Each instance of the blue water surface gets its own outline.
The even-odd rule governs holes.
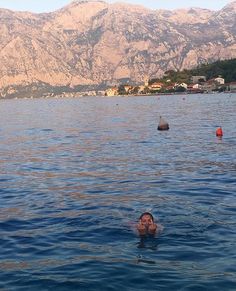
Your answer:
[[[236,290],[236,94],[220,94],[204,95],[196,95],[125,97],[104,98],[92,97],[72,99],[43,99],[1,100],[0,105],[0,290],[150,290],[213,291]],[[165,229],[155,237],[140,238],[135,231],[135,224],[143,211],[151,211],[159,224]],[[160,114],[169,122],[170,130],[161,132],[156,130]],[[215,129],[221,125],[225,134],[221,140],[215,136]]]

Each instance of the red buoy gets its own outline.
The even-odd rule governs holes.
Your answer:
[[[217,127],[216,134],[217,137],[222,137],[223,135],[223,131],[221,127],[219,127],[218,129]]]

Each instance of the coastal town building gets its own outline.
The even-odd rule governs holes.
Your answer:
[[[166,87],[164,88],[168,91],[172,91],[175,90],[175,84],[170,84]]]
[[[118,88],[116,87],[111,87],[113,88],[108,88],[105,93],[106,96],[117,96],[118,94]]]
[[[221,85],[224,85],[225,83],[225,82],[224,78],[223,78],[219,76],[220,77],[218,77],[214,79],[215,81],[216,82]]]
[[[146,88],[148,87],[144,85],[142,85],[138,87],[138,92],[139,94],[143,94],[144,93]]]
[[[134,85],[132,86],[127,84],[125,85],[120,85],[119,88],[115,87],[112,87],[106,90],[106,96],[115,96],[121,94],[127,95],[130,94],[139,94],[162,93],[172,93],[176,92],[197,93],[204,93],[202,92],[210,93],[215,91],[219,91],[221,92],[227,89],[227,91],[231,91],[236,92],[236,81],[229,84],[225,84],[225,79],[220,76],[207,80],[205,76],[192,76],[191,81],[199,80],[193,83],[193,82],[189,83],[181,82],[172,83],[169,78],[167,83],[166,81],[161,82],[157,80],[145,80],[143,85]]]
[[[195,84],[189,84],[187,87],[187,91],[191,92],[192,93],[196,92],[196,93],[202,90],[202,85],[197,83]]]
[[[144,82],[144,86],[147,87],[148,87],[149,82],[149,78],[147,77],[145,77]]]
[[[214,79],[211,79],[207,81],[202,85],[202,89],[206,92],[210,92],[216,89],[217,87],[217,85]]]
[[[129,85],[124,85],[124,89],[126,93],[129,93],[133,88],[133,86]]]
[[[188,85],[186,83],[182,82],[183,83],[176,83],[175,86],[177,88],[181,87],[187,89]]]
[[[224,78],[220,77],[216,77],[218,78],[214,78],[207,80],[209,81],[204,82],[203,86],[202,84],[202,89],[207,92],[210,92],[216,90],[220,87],[222,87],[225,83],[225,82]]]
[[[149,89],[153,91],[158,91],[163,87],[163,83],[159,82],[155,82],[148,86]]]
[[[191,78],[191,82],[195,84],[201,82],[206,82],[206,76],[192,76]]]

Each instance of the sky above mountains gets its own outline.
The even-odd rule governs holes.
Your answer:
[[[183,8],[196,7],[205,8],[213,10],[219,10],[228,3],[234,2],[230,0],[173,0],[147,0],[149,1],[143,0],[105,0],[106,2],[111,3],[118,2],[122,2],[142,5],[148,8],[155,9],[172,9]],[[0,0],[0,8],[7,8],[13,10],[25,11],[42,12],[47,12],[54,11],[72,2],[71,0],[42,0],[38,1],[32,0],[26,0],[22,1],[16,0]]]

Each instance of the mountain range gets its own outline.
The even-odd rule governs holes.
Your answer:
[[[232,2],[219,11],[197,8],[170,10],[151,10],[142,6],[120,3],[109,4],[103,1],[97,0],[93,1],[75,1],[59,10],[49,13],[38,13],[22,12],[0,9],[0,93],[3,98],[21,88],[33,85],[35,90],[43,86],[76,88],[80,86],[96,86],[100,84],[115,84],[123,80],[139,83],[143,82],[147,78],[161,77],[167,70],[176,70],[189,69],[202,64],[236,57],[236,1]]]

